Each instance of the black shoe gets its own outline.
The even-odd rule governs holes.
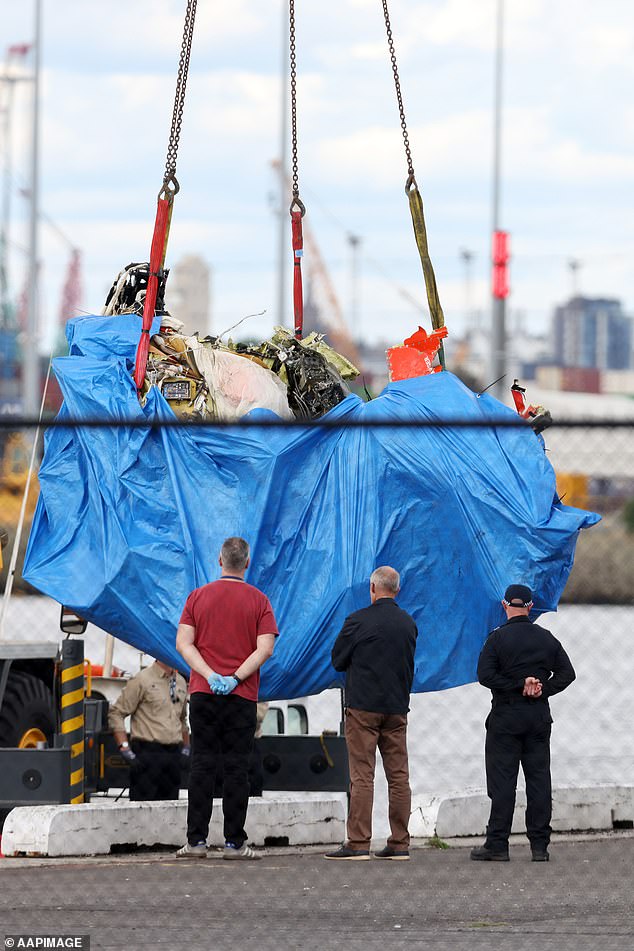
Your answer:
[[[354,850],[344,845],[337,850],[325,854],[323,858],[330,859],[335,859],[359,861],[369,860],[370,856],[369,850]]]
[[[509,852],[493,851],[483,846],[474,848],[470,851],[470,858],[475,861],[507,862],[510,861]]]
[[[382,849],[374,853],[374,857],[379,859],[400,860],[410,860],[409,852],[407,849],[397,850],[387,846]]]
[[[532,851],[532,862],[549,862],[549,852],[545,849],[537,849]]]

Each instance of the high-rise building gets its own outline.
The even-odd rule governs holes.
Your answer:
[[[601,370],[612,370],[629,369],[632,364],[632,319],[624,314],[620,300],[600,298],[594,299],[577,296],[555,309],[552,322],[553,354],[556,364],[563,367],[594,368]]]
[[[186,331],[191,334],[198,331],[201,337],[210,334],[212,330],[211,307],[211,269],[201,256],[191,254],[183,257],[172,267],[166,287],[166,306],[173,316],[184,322]]]

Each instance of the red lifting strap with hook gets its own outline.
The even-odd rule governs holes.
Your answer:
[[[302,210],[291,211],[292,227],[292,240],[294,267],[293,274],[294,330],[296,339],[301,339],[303,335],[303,294],[301,264],[303,250]]]
[[[150,331],[155,314],[155,306],[158,288],[158,276],[164,262],[168,231],[172,206],[172,199],[159,198],[150,255],[150,270],[144,305],[142,329],[136,356],[134,379],[138,393],[142,389],[145,377],[150,341]]]

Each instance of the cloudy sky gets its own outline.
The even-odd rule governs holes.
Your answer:
[[[619,296],[629,314],[634,312],[634,37],[631,0],[507,0],[501,222],[513,238],[511,311],[524,313],[527,326],[542,331],[554,305],[570,296],[573,287],[569,261],[579,260],[579,289],[588,296]],[[43,0],[41,209],[83,253],[84,309],[98,313],[113,277],[129,261],[147,259],[168,136],[186,0]],[[425,296],[404,190],[406,170],[380,0],[297,0],[300,187],[312,229],[346,314],[352,308],[349,232],[361,237],[358,330],[367,339],[398,340],[426,320],[414,304]],[[181,191],[175,204],[167,263],[187,253],[200,253],[213,268],[214,324],[219,332],[249,313],[267,311],[249,325],[253,334],[265,333],[277,320],[278,186],[269,162],[280,155],[283,0],[199,0],[178,166]],[[391,0],[390,7],[415,168],[425,205],[430,247],[449,330],[462,331],[467,307],[490,314],[488,266],[491,220],[493,78],[496,0]],[[57,320],[68,251],[57,232],[42,225],[43,315],[49,326]],[[16,190],[28,183],[29,103],[27,83],[16,87],[13,160]],[[33,0],[0,0],[1,46],[32,40]],[[13,197],[11,276],[16,293],[23,284],[27,209],[24,197]],[[469,282],[460,249],[474,253]]]

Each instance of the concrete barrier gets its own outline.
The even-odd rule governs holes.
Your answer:
[[[634,786],[597,785],[585,787],[557,787],[553,789],[553,806],[552,829],[558,832],[568,831],[611,830],[616,822],[634,822]],[[410,821],[410,832],[413,837],[428,837],[437,835],[441,838],[484,835],[489,814],[490,802],[484,790],[466,790],[459,793],[442,796],[416,796],[412,804],[412,813]],[[513,834],[525,832],[525,794],[523,790],[518,790],[512,829]]]
[[[185,840],[187,801],[141,802],[95,800],[89,804],[17,807],[11,811],[5,821],[2,837],[2,850],[6,857],[23,854],[35,856],[71,856],[109,854],[114,846],[181,846]],[[339,844],[345,836],[346,797],[344,793],[277,794],[273,797],[255,798],[250,801],[246,827],[252,844],[262,846],[268,843],[296,846],[314,844]],[[208,842],[209,846],[223,846],[221,801],[216,800],[214,807]]]
[[[2,837],[3,855],[64,856],[109,854],[114,846],[181,846],[185,840],[187,801],[129,803],[128,799],[117,802],[95,799],[90,804],[20,807],[12,810],[5,821]],[[249,841],[259,846],[284,843],[290,846],[338,844],[345,839],[346,795],[342,793],[265,793],[265,797],[250,800],[247,822]],[[553,791],[553,831],[610,831],[616,822],[634,822],[634,786],[597,785],[582,788],[556,787]],[[484,836],[489,812],[489,800],[484,791],[473,789],[440,796],[420,795],[413,800],[409,831],[413,838],[441,837]],[[223,845],[221,801],[215,801],[208,842],[211,847]],[[521,789],[518,793],[512,830],[515,834],[524,832],[525,794]]]

